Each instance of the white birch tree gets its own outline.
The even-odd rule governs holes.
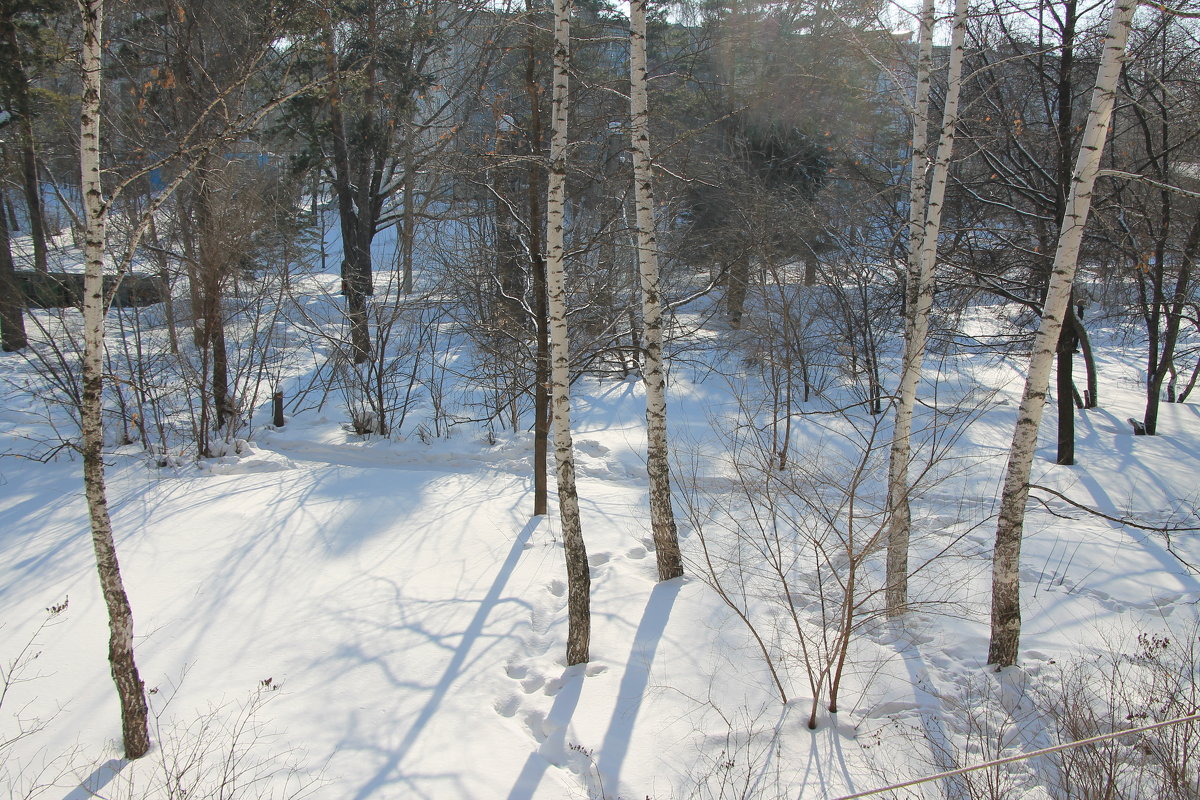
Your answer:
[[[110,624],[109,661],[121,708],[124,753],[127,759],[137,759],[149,751],[148,710],[144,687],[134,660],[132,611],[121,577],[107,502],[103,456],[102,398],[103,387],[105,299],[103,276],[107,215],[108,211],[101,184],[100,143],[102,59],[101,39],[104,11],[104,0],[77,0],[83,29],[80,128],[81,191],[84,202],[85,226],[84,324],[83,385],[81,413],[83,474],[98,573]]]
[[[1018,410],[1002,492],[993,558],[991,628],[988,662],[1002,668],[1016,663],[1021,629],[1019,566],[1029,477],[1036,448],[1038,430],[1047,396],[1049,378],[1069,301],[1079,253],[1115,99],[1117,81],[1125,59],[1126,44],[1137,0],[1115,0],[1077,160],[1071,179],[1070,193],[1059,237],[1039,329],[1035,335],[1022,401]]]
[[[634,176],[634,194],[638,263],[642,298],[643,346],[642,376],[646,394],[647,462],[651,524],[660,581],[679,577],[684,574],[671,498],[668,451],[665,365],[663,358],[663,306],[660,292],[659,267],[654,215],[653,168],[650,148],[646,29],[646,0],[632,0],[630,7],[631,129]]]
[[[554,0],[554,33],[552,87],[552,119],[547,200],[547,260],[546,267],[551,366],[551,407],[560,517],[568,582],[568,623],[567,666],[589,661],[590,629],[590,572],[582,530],[577,492],[570,419],[570,389],[565,262],[565,216],[568,128],[571,0]]]
[[[99,579],[110,623],[109,662],[121,705],[124,757],[135,760],[149,751],[148,710],[144,687],[134,661],[132,612],[120,571],[108,503],[103,456],[103,388],[105,317],[114,287],[105,292],[104,282],[107,224],[110,210],[118,197],[154,168],[177,165],[177,173],[137,215],[127,240],[117,258],[117,281],[129,270],[140,243],[161,207],[216,149],[250,131],[285,101],[322,85],[319,80],[271,99],[251,112],[226,119],[218,132],[200,139],[204,121],[224,108],[230,95],[250,78],[266,51],[250,61],[241,75],[209,103],[179,142],[177,151],[119,181],[106,198],[102,182],[101,147],[104,0],[76,0],[82,24],[80,134],[81,193],[84,205],[84,349],[81,360],[82,390],[80,411],[84,485]]]
[[[928,136],[935,1],[925,0],[921,11],[917,79],[913,119],[913,140],[908,221],[909,237],[905,317],[905,346],[898,389],[890,454],[888,489],[888,544],[885,601],[888,615],[902,614],[908,602],[908,555],[911,535],[910,486],[907,468],[911,458],[912,423],[918,384],[920,380],[934,294],[937,245],[957,121],[965,49],[964,45],[968,0],[956,0],[947,77],[947,90],[933,174],[928,176]]]

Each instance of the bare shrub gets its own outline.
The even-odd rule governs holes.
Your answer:
[[[9,800],[27,800],[40,796],[54,788],[59,778],[66,772],[73,753],[51,754],[44,746],[31,757],[17,759],[13,754],[18,744],[41,733],[49,723],[50,719],[29,715],[26,705],[19,705],[13,710],[13,690],[21,684],[37,681],[41,675],[36,670],[36,662],[41,657],[40,638],[47,629],[57,624],[68,607],[68,601],[65,597],[62,602],[46,607],[46,616],[13,655],[5,654],[5,660],[0,663],[0,785],[7,787]]]
[[[1131,732],[1147,725],[1178,720],[1200,713],[1200,626],[1194,624],[1179,638],[1170,633],[1141,633],[1125,652],[1114,650],[1026,669],[978,673],[952,696],[941,698],[946,735],[933,737],[925,730],[895,721],[899,738],[921,743],[910,751],[929,753],[923,769],[932,774],[1028,753],[1029,758],[916,786],[899,796],[956,800],[1000,800],[1033,792],[1054,800],[1197,800],[1200,796],[1200,721],[1188,720],[1145,731]],[[895,775],[895,764],[876,763],[881,775]],[[1048,753],[1039,751],[1074,743],[1078,745]],[[1090,740],[1129,730],[1129,735]]]
[[[276,736],[265,718],[265,709],[282,686],[270,678],[263,680],[245,700],[215,705],[200,715],[185,721],[165,717],[179,687],[174,687],[166,696],[152,689],[152,728],[155,747],[144,762],[109,762],[93,769],[79,784],[84,796],[112,800],[298,800],[312,795],[320,786],[320,778],[304,772],[298,764],[303,753],[293,748],[275,749]]]

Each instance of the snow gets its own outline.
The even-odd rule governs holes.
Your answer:
[[[44,462],[28,459],[70,426],[28,395],[32,366],[18,355],[1,358],[0,460],[0,660],[6,670],[32,636],[37,657],[20,672],[0,710],[1,739],[36,721],[42,726],[4,751],[0,774],[17,797],[40,778],[53,798],[169,796],[154,786],[156,766],[203,741],[221,751],[238,720],[252,720],[236,747],[246,771],[263,777],[250,795],[384,800],[388,798],[556,800],[560,798],[833,797],[1001,754],[971,726],[998,707],[1009,715],[1002,754],[1052,744],[1035,686],[1055,687],[1055,668],[1074,660],[1132,652],[1141,632],[1194,633],[1200,581],[1169,549],[1164,537],[1085,515],[1047,497],[1060,518],[1031,503],[1024,545],[1022,666],[997,674],[985,667],[993,511],[1021,381],[1020,360],[944,359],[938,392],[966,397],[971,386],[1000,387],[969,418],[917,505],[916,563],[942,553],[911,580],[918,606],[900,625],[876,619],[856,632],[838,715],[822,711],[816,731],[806,729],[809,696],[798,664],[782,664],[791,700],[782,705],[753,637],[705,581],[695,526],[681,526],[689,576],[657,584],[644,478],[644,396],[637,380],[579,380],[573,403],[583,525],[592,569],[592,661],[566,668],[565,570],[553,498],[549,517],[532,519],[531,436],[458,425],[443,439],[356,437],[334,404],[297,413],[279,430],[268,427],[269,406],[256,409],[253,434],[223,457],[159,468],[135,446],[113,448],[109,464],[109,495],[121,564],[136,619],[138,663],[159,720],[155,752],[138,764],[120,759],[118,709],[106,662],[106,620],[93,564],[78,460],[65,451]],[[1134,437],[1125,418],[1140,415],[1139,350],[1098,326],[1102,408],[1079,413],[1076,467],[1056,467],[1045,429],[1034,480],[1107,514],[1159,521],[1191,515],[1200,447],[1200,411],[1195,404],[1163,404],[1158,437]],[[680,476],[711,487],[726,481],[731,432],[762,387],[708,343],[672,370],[669,410]],[[854,457],[874,419],[797,418],[795,451],[826,467]],[[1012,797],[1048,798],[1037,764],[1011,770]],[[1200,564],[1189,534],[1178,534],[1170,548]],[[299,357],[291,385],[300,386],[313,366]],[[46,625],[47,608],[70,600]]]

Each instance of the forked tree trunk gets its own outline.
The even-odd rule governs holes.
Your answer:
[[[121,705],[124,753],[129,760],[141,757],[149,750],[148,711],[144,688],[134,660],[132,611],[121,578],[107,503],[103,457],[102,410],[103,349],[105,304],[103,274],[107,209],[102,193],[100,167],[100,140],[101,34],[103,18],[103,0],[78,0],[83,27],[80,161],[85,217],[84,340],[82,409],[83,472],[99,578],[109,618],[110,635],[109,662]]]
[[[659,269],[655,228],[652,165],[650,148],[646,54],[646,0],[632,0],[630,9],[631,119],[638,257],[642,302],[643,381],[646,393],[647,461],[651,523],[660,580],[670,580],[684,574],[671,499],[667,437],[665,369],[663,358],[663,311],[659,286]]]
[[[1147,387],[1146,402],[1143,421],[1143,427],[1146,435],[1156,435],[1157,423],[1162,389],[1165,379],[1173,367],[1175,352],[1185,311],[1187,296],[1191,280],[1191,273],[1200,243],[1200,217],[1193,224],[1184,248],[1183,262],[1180,266],[1173,293],[1168,303],[1163,303],[1167,322],[1155,371],[1150,376]]]
[[[223,429],[233,416],[234,402],[230,396],[228,357],[225,336],[222,290],[228,254],[221,241],[222,235],[213,209],[214,197],[212,182],[214,174],[206,158],[196,170],[195,207],[200,309],[203,322],[200,329],[207,360],[215,426],[217,430]],[[204,442],[208,442],[208,431],[204,432]],[[212,452],[201,452],[206,457]]]
[[[902,362],[889,463],[888,504],[889,515],[885,597],[886,613],[891,616],[902,614],[908,604],[908,556],[911,534],[910,491],[908,467],[911,456],[911,434],[917,387],[920,379],[934,294],[934,268],[950,162],[957,124],[968,0],[957,0],[952,32],[947,91],[936,160],[930,184],[926,183],[927,152],[934,15],[934,0],[925,0],[922,10],[917,90],[914,112],[912,172],[910,187],[908,275],[906,290],[905,348]]]
[[[568,582],[568,618],[567,666],[589,661],[590,629],[590,571],[581,527],[570,424],[570,393],[564,231],[567,149],[569,40],[571,0],[554,0],[554,21],[552,119],[547,209],[547,289],[551,361],[551,400],[560,515]]]
[[[1049,377],[1076,270],[1077,261],[1114,102],[1116,84],[1124,60],[1126,43],[1136,4],[1135,0],[1115,0],[1077,161],[1071,179],[1072,185],[1058,241],[1040,325],[1034,340],[1023,397],[1018,413],[1002,492],[993,561],[991,627],[988,662],[1002,668],[1016,663],[1021,629],[1019,572],[1021,543],[1029,479],[1048,388]]]

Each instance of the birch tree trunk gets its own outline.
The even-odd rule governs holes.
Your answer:
[[[911,434],[917,387],[920,380],[934,294],[934,268],[950,162],[958,116],[968,0],[956,0],[945,103],[936,160],[930,183],[926,179],[934,10],[933,0],[925,0],[922,8],[917,85],[914,110],[912,171],[910,185],[908,276],[906,292],[905,348],[902,361],[889,463],[888,506],[889,517],[885,601],[888,616],[903,614],[908,602],[908,554],[911,535],[910,488],[907,469],[911,456]]]
[[[589,661],[590,627],[590,572],[582,531],[577,493],[570,421],[569,345],[568,341],[564,230],[567,151],[571,0],[554,0],[554,24],[552,118],[547,204],[547,290],[551,364],[551,403],[560,515],[568,582],[568,619],[567,666]]]
[[[631,123],[638,260],[642,298],[643,381],[646,394],[647,460],[651,522],[660,582],[683,575],[682,561],[672,507],[668,452],[665,371],[663,359],[663,310],[659,287],[659,271],[654,214],[654,199],[649,127],[646,27],[646,0],[632,0],[630,9]]]
[[[80,161],[82,194],[85,208],[84,344],[82,409],[83,473],[99,579],[109,618],[110,635],[109,662],[121,705],[124,754],[131,760],[145,755],[150,745],[147,722],[148,711],[144,688],[134,660],[132,611],[121,578],[107,502],[103,457],[102,404],[103,348],[105,305],[103,271],[107,209],[102,192],[100,165],[100,137],[101,35],[103,19],[103,0],[78,0],[83,28]]]
[[[1048,388],[1049,376],[1070,297],[1080,248],[1113,107],[1117,80],[1124,61],[1127,38],[1136,6],[1135,0],[1115,0],[1079,153],[1071,179],[1071,188],[1057,245],[1041,321],[1034,340],[1023,397],[1018,413],[1002,492],[993,561],[991,628],[988,662],[1003,667],[1016,663],[1021,629],[1019,582],[1020,551],[1029,479]]]

